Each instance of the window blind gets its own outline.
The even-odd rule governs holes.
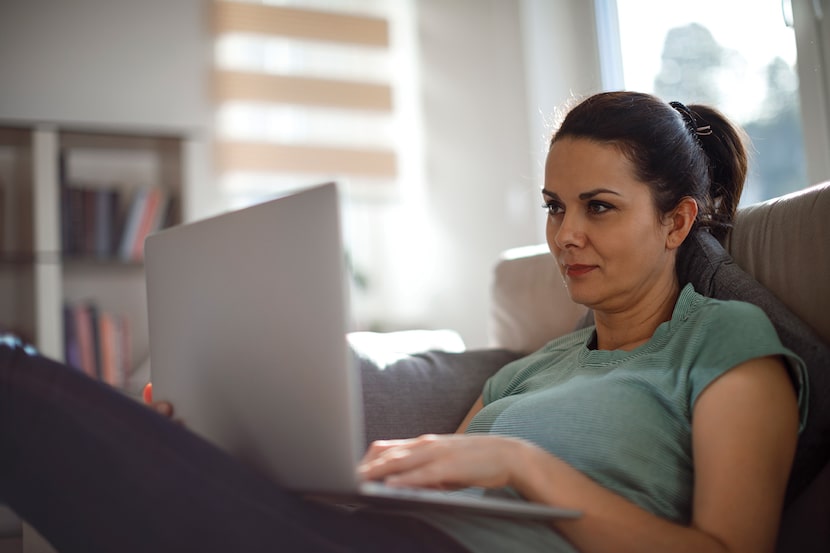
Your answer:
[[[381,189],[394,184],[399,175],[395,90],[392,80],[393,59],[389,17],[384,11],[385,2],[335,0],[273,4],[248,1],[214,0],[214,28],[216,39],[216,61],[213,91],[217,115],[215,165],[220,183],[233,196],[255,199],[289,188],[325,180],[337,180]]]

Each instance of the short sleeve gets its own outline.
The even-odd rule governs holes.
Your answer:
[[[700,348],[699,356],[690,373],[689,402],[692,410],[701,393],[715,380],[733,368],[749,360],[767,356],[780,355],[785,359],[798,397],[800,429],[806,424],[807,412],[808,383],[804,364],[801,358],[787,348],[783,346],[771,322],[760,308],[752,304],[736,301],[720,301],[705,308],[718,310],[705,319],[705,325],[695,334],[707,343],[707,347]]]

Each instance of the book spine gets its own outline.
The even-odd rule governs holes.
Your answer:
[[[93,350],[94,346],[92,334],[92,326],[90,314],[87,305],[81,303],[76,305],[72,308],[74,315],[75,325],[74,325],[78,347],[80,363],[80,368],[89,376],[93,378],[98,378],[97,372],[95,366],[95,355]]]
[[[147,199],[147,191],[143,189],[136,190],[130,203],[126,217],[123,231],[119,248],[119,257],[126,262],[132,260],[133,247],[141,220],[141,216]]]
[[[119,350],[118,326],[116,322],[116,317],[106,312],[101,312],[99,316],[100,351],[102,380],[111,385],[120,388],[123,384],[122,374],[119,365]]]
[[[103,375],[102,374],[100,335],[100,326],[99,324],[100,312],[96,304],[90,302],[87,305],[87,310],[89,314],[90,321],[89,323],[91,336],[93,367],[94,372],[97,378],[101,380]]]
[[[121,371],[124,376],[125,381],[131,375],[133,370],[132,363],[132,337],[130,321],[126,315],[119,318],[120,330],[119,336],[120,340],[120,346],[119,350],[121,362]]]
[[[81,359],[76,327],[76,322],[72,306],[68,304],[64,304],[63,310],[64,322],[64,358],[67,365],[78,370],[83,370],[83,365]]]
[[[118,192],[114,189],[105,188],[95,190],[95,220],[94,224],[95,232],[95,247],[94,249],[96,258],[108,258],[111,254],[111,246],[113,230],[113,217],[112,213],[113,207],[113,198]]]
[[[82,253],[83,235],[84,206],[83,199],[83,190],[77,187],[66,186],[67,206],[66,210],[67,214],[66,235],[66,247],[64,252],[71,255],[76,255]]]
[[[67,304],[64,309],[66,336],[66,353],[67,364],[83,372],[92,378],[99,380],[118,388],[124,388],[130,371],[130,353],[131,341],[129,320],[127,316],[113,314],[103,310],[92,302],[81,302],[74,305]]]
[[[157,187],[153,187],[148,192],[146,202],[142,211],[139,225],[132,248],[131,259],[139,261],[143,260],[144,241],[148,234],[152,231],[157,219],[161,204],[163,194],[161,188]]]
[[[82,235],[82,243],[80,253],[86,256],[91,256],[95,254],[97,207],[97,194],[95,190],[91,188],[81,188],[83,206]]]

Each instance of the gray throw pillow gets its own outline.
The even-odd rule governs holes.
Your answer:
[[[453,433],[482,391],[484,381],[506,364],[520,357],[518,353],[500,349],[482,349],[455,353],[432,351],[407,356],[390,364],[379,366],[368,356],[353,350],[361,373],[364,399],[364,411],[367,445],[373,440],[412,437],[427,433]]]
[[[681,286],[690,281],[698,293],[709,297],[726,300],[738,300],[752,303],[763,309],[775,327],[783,344],[804,360],[808,375],[808,420],[800,436],[787,493],[788,505],[813,480],[830,459],[830,348],[802,321],[767,289],[737,265],[719,242],[706,231],[700,230],[690,235],[684,243],[678,259],[677,271]]]

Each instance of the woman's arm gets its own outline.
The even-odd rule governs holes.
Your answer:
[[[696,473],[694,513],[694,523],[718,537],[734,551],[773,551],[779,525],[787,483],[795,452],[799,424],[797,400],[791,380],[781,358],[765,358],[746,363],[730,371],[701,394],[693,415],[693,443]]]
[[[773,551],[786,484],[796,444],[798,420],[796,399],[784,365],[778,358],[761,358],[737,366],[710,384],[697,401],[693,415],[693,440],[695,472],[693,519],[689,527],[675,524],[650,513],[605,488],[556,457],[526,441],[498,436],[426,436],[417,439],[378,443],[371,447],[360,471],[366,479],[385,479],[392,485],[448,488],[474,485],[483,486],[511,485],[530,500],[581,510],[585,514],[580,519],[557,521],[554,526],[583,553],[673,552],[696,552],[760,553]]]
[[[794,391],[782,361],[777,358],[762,358],[743,363],[718,378],[699,397],[693,412],[693,444],[695,471],[693,517],[689,528],[673,524],[652,515],[597,486],[583,476],[557,466],[565,463],[553,461],[534,463],[534,482],[525,484],[531,498],[581,509],[586,515],[578,521],[557,523],[558,529],[585,553],[608,551],[610,547],[616,552],[642,551],[760,553],[773,551],[787,482],[797,440],[798,410]]]

